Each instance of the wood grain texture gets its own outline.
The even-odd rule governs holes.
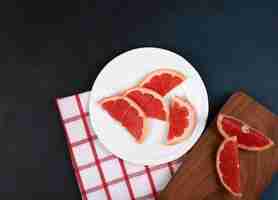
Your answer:
[[[278,171],[278,117],[243,92],[238,92],[231,96],[220,112],[232,115],[246,122],[252,126],[266,133],[271,138],[272,138],[275,144],[273,148],[260,152],[251,152],[240,150],[241,178],[243,195],[241,199],[246,200],[260,200],[260,194],[271,181],[272,175]],[[237,198],[231,196],[224,188],[221,184],[217,174],[215,165],[216,161],[216,152],[220,144],[223,140],[222,136],[218,133],[215,119],[202,136],[198,142],[189,153],[184,156],[184,162],[165,190],[161,192],[159,199],[164,200],[232,200]]]

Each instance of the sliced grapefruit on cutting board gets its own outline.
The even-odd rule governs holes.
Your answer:
[[[179,97],[173,97],[171,103],[170,107],[169,124],[169,129],[167,139],[167,144],[174,144],[178,143],[182,141],[186,138],[191,135],[191,134],[195,128],[197,120],[197,114],[195,109],[191,103],[190,102]]]
[[[146,76],[144,80],[141,82],[139,86],[153,90],[160,94],[161,96],[165,96],[168,92],[183,82],[186,78],[184,75],[174,70],[166,69],[161,69],[153,72]]]
[[[142,109],[148,117],[154,118],[165,121],[168,120],[169,110],[168,112],[168,107],[165,102],[162,96],[156,92],[152,90],[145,88],[138,87],[127,90],[124,94],[124,95],[128,97],[138,104]]]
[[[237,136],[238,144],[239,148],[252,151],[261,151],[269,148],[274,145],[273,141],[269,138],[263,133],[257,129],[250,126],[244,122],[234,117],[227,115],[223,114],[219,114],[218,117],[217,122],[217,126],[220,133],[226,138],[233,136]]]
[[[103,109],[106,110],[111,117],[121,123],[122,126],[125,127],[138,143],[142,143],[144,140],[147,134],[147,128],[146,116],[144,112],[134,101],[127,97],[121,96],[112,96],[114,97],[109,97],[104,99],[99,102]]]
[[[235,196],[240,197],[242,196],[240,182],[240,170],[239,153],[238,148],[237,137],[234,136],[226,139],[222,142],[217,152],[216,165],[218,175],[220,180],[223,185],[231,194]]]

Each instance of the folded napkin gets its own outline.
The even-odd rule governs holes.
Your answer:
[[[123,200],[128,199],[136,199],[140,200],[147,199],[157,199],[158,193],[160,191],[164,188],[176,171],[181,162],[180,160],[174,161],[166,164],[146,166],[132,164],[124,161],[118,158],[108,151],[99,141],[97,137],[93,132],[90,126],[89,115],[88,110],[89,92],[84,92],[84,93],[62,98],[56,99],[57,106],[59,111],[66,138],[75,175],[83,200],[119,199]]]

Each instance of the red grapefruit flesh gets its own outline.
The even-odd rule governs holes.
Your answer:
[[[168,112],[169,114],[168,108],[162,96],[154,91],[149,89],[145,88],[136,87],[128,90],[123,94],[128,97],[138,104],[142,109],[148,117],[155,118],[160,120],[164,120],[164,121],[168,119]]]
[[[216,166],[218,175],[222,184],[231,194],[235,196],[240,197],[242,196],[240,182],[240,167],[239,156],[237,138],[236,136],[225,139],[220,146],[217,152]]]
[[[184,75],[176,71],[168,69],[161,69],[153,72],[146,76],[146,77],[140,84],[141,87],[147,88],[155,91],[161,95],[161,96],[165,96],[167,93],[178,85],[180,84],[186,79]]]
[[[169,124],[169,128],[167,140],[167,144],[175,144],[181,141],[189,136],[193,131],[196,126],[197,116],[195,109],[191,104],[191,103],[178,97],[173,97],[170,107]]]
[[[239,148],[252,151],[261,151],[269,148],[274,145],[273,141],[260,131],[256,129],[249,126],[249,125],[242,121],[234,117],[222,114],[219,114],[217,121],[217,126],[220,133],[226,138],[233,136],[237,136],[238,144]]]
[[[106,110],[110,116],[121,123],[123,127],[125,127],[135,139],[138,143],[142,143],[143,142],[145,138],[147,133],[146,126],[146,116],[143,110],[132,100],[127,97],[117,96],[112,97],[106,98],[100,101],[100,104],[104,110]]]

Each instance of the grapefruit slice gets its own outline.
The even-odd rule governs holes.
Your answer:
[[[144,80],[140,83],[140,86],[146,88],[153,90],[160,94],[161,96],[165,96],[167,93],[178,85],[180,84],[186,79],[184,75],[176,71],[168,69],[161,69],[153,72],[146,76]]]
[[[240,197],[242,196],[240,182],[240,168],[239,155],[238,148],[237,137],[233,136],[224,140],[221,144],[217,152],[216,166],[218,175],[222,184],[231,194],[235,196]]]
[[[195,109],[191,104],[191,103],[178,97],[173,97],[170,107],[169,124],[169,129],[168,133],[167,144],[175,144],[181,141],[190,135],[193,131],[196,126],[197,116]]]
[[[164,120],[164,121],[168,119],[168,112],[169,114],[168,108],[162,96],[154,91],[149,89],[145,88],[136,87],[128,90],[123,94],[128,97],[138,104],[142,109],[148,117],[155,118],[160,120]]]
[[[144,140],[147,134],[146,123],[146,116],[143,110],[132,100],[127,97],[119,96],[112,96],[114,97],[109,97],[104,99],[100,101],[100,104],[104,110],[106,110],[111,117],[120,122],[122,126],[126,128],[135,139],[138,143],[142,143]]]
[[[273,141],[260,131],[256,129],[249,126],[249,125],[242,121],[234,117],[222,114],[219,114],[217,121],[217,126],[220,133],[226,138],[233,136],[237,136],[238,144],[239,148],[252,151],[261,151],[269,148],[273,145],[274,145]]]

